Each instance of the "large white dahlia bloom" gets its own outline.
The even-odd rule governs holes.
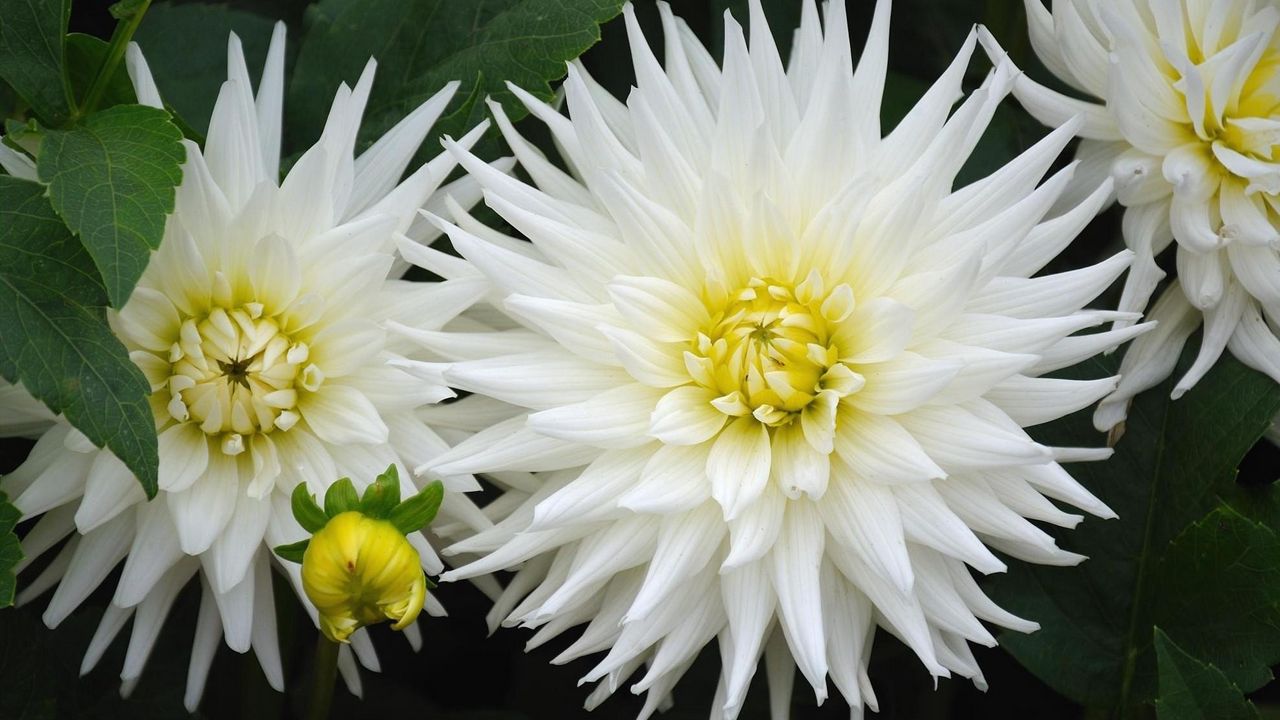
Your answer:
[[[882,138],[878,117],[886,70],[890,2],[881,0],[862,59],[854,71],[842,2],[829,4],[824,28],[814,4],[806,2],[791,61],[783,67],[758,2],[751,3],[751,41],[729,16],[722,69],[662,4],[666,67],[653,56],[629,7],[625,12],[638,87],[620,103],[572,64],[564,87],[568,116],[512,87],[561,147],[567,173],[539,154],[493,105],[497,121],[532,184],[494,171],[461,146],[445,143],[483,186],[488,205],[533,242],[507,237],[463,215],[456,223],[436,218],[466,261],[409,245],[405,256],[450,278],[486,277],[499,310],[486,332],[411,333],[426,348],[454,357],[444,377],[474,395],[435,412],[476,433],[420,469],[435,473],[488,473],[505,492],[486,509],[496,525],[446,550],[485,556],[444,575],[450,580],[516,569],[489,622],[539,628],[533,646],[583,622],[587,628],[557,661],[608,651],[584,680],[601,682],[587,703],[594,707],[644,664],[632,692],[648,692],[645,717],[663,701],[702,647],[717,639],[724,665],[713,717],[736,717],[761,654],[766,655],[775,702],[786,706],[796,665],[822,700],[829,676],[857,714],[876,703],[864,668],[877,625],[901,637],[933,675],[983,678],[966,643],[995,644],[982,620],[1026,632],[1037,627],[1000,609],[981,593],[966,564],[986,574],[1006,567],[987,547],[1036,563],[1075,564],[1082,557],[1062,550],[1027,518],[1070,527],[1081,520],[1045,499],[1054,497],[1105,518],[1113,514],[1060,467],[1057,461],[1104,458],[1108,450],[1045,448],[1022,430],[1089,405],[1115,387],[1115,378],[1085,381],[1039,378],[1142,332],[1142,325],[1077,337],[1076,331],[1130,315],[1080,309],[1123,272],[1131,252],[1077,271],[1034,278],[1108,200],[1110,180],[1065,214],[1044,219],[1074,174],[1074,165],[1037,184],[1077,128],[1059,129],[993,175],[953,192],[953,180],[1012,83],[1013,68],[1002,64],[952,113],[976,40],[971,36],[952,65],[893,132]]]
[[[1175,240],[1177,277],[1160,296],[1149,315],[1160,327],[1135,342],[1122,361],[1120,386],[1097,409],[1094,422],[1104,430],[1124,419],[1131,398],[1169,377],[1185,342],[1203,324],[1204,330],[1198,357],[1172,391],[1175,399],[1194,386],[1227,348],[1241,361],[1280,381],[1280,164],[1280,7],[1274,0],[1054,0],[1051,12],[1038,0],[1026,0],[1030,37],[1036,53],[1058,78],[1102,104],[1067,97],[1020,75],[1013,93],[1032,114],[1053,127],[1081,115],[1079,158],[1096,173],[1111,174],[1124,211],[1123,236],[1135,256],[1119,307],[1123,311],[1143,311],[1165,273],[1154,260]],[[1004,57],[992,38],[983,36],[994,57]]]
[[[319,495],[343,474],[362,487],[393,462],[412,469],[447,446],[418,415],[421,407],[453,395],[445,385],[423,382],[393,365],[425,352],[383,329],[389,322],[428,331],[442,326],[486,291],[478,278],[427,284],[398,280],[408,264],[396,259],[393,235],[406,232],[456,162],[446,153],[399,181],[412,157],[457,86],[451,85],[417,109],[358,158],[352,156],[360,119],[373,79],[372,61],[354,88],[340,87],[322,136],[278,182],[285,28],[278,25],[255,98],[238,38],[229,40],[229,78],[221,87],[204,149],[186,141],[187,161],[163,241],[126,305],[108,319],[149,382],[159,441],[159,495],[148,503],[136,478],[110,452],[96,448],[62,418],[54,418],[18,386],[4,387],[1,419],[7,434],[40,434],[27,461],[0,483],[25,518],[43,515],[22,541],[25,565],[71,536],[42,573],[23,588],[18,601],[29,601],[57,584],[43,619],[57,626],[123,561],[115,594],[83,661],[87,672],[132,617],[132,629],[122,675],[125,693],[136,683],[176,594],[197,575],[204,593],[192,647],[185,704],[196,707],[219,639],[240,653],[252,647],[272,687],[283,687],[271,584],[272,546],[306,537],[290,512],[289,493],[300,482]],[[127,63],[140,102],[158,106],[161,101],[141,53],[132,46]],[[409,535],[430,574],[443,567],[420,532]],[[367,634],[357,633],[351,645],[366,665],[377,666]],[[302,594],[297,564],[282,565],[314,619],[315,611]],[[471,183],[453,187],[463,203],[479,199],[478,187]],[[448,488],[459,492],[477,487],[473,478],[449,477]],[[341,665],[350,682],[357,682],[351,653],[344,649]],[[3,158],[14,173],[29,172],[15,155]],[[445,505],[446,514],[469,502],[456,494]]]

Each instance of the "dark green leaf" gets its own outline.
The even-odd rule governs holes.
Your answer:
[[[189,126],[202,136],[207,132],[210,117],[221,86],[227,78],[226,58],[229,34],[234,31],[241,41],[250,73],[256,77],[264,63],[273,27],[273,21],[257,14],[229,8],[225,5],[210,5],[197,3],[175,4],[163,2],[151,5],[134,36],[147,60],[163,100]]]
[[[366,488],[362,496],[360,508],[362,513],[371,517],[381,519],[387,519],[393,510],[400,502],[400,483],[396,464],[391,464],[384,473],[379,475],[374,482]]]
[[[294,489],[291,496],[291,509],[296,520],[307,532],[313,534],[322,528],[328,521],[328,517],[310,493],[305,483],[299,483]]]
[[[1200,661],[1180,648],[1161,629],[1155,628],[1154,644],[1158,660],[1159,692],[1155,704],[1159,720],[1258,720],[1258,711],[1243,696],[1241,692],[1218,668]]]
[[[1131,706],[1149,701],[1156,692],[1156,673],[1151,641],[1157,601],[1167,592],[1157,571],[1169,545],[1189,524],[1204,517],[1219,504],[1218,494],[1230,489],[1239,460],[1254,443],[1280,407],[1280,387],[1226,355],[1193,390],[1176,402],[1169,399],[1173,378],[1136,398],[1114,457],[1104,462],[1074,464],[1068,471],[1118,513],[1122,520],[1088,520],[1072,531],[1053,531],[1062,547],[1090,558],[1074,569],[1011,563],[1008,574],[991,578],[992,596],[1011,611],[1041,623],[1041,629],[1029,635],[1006,633],[1000,643],[1026,667],[1059,692],[1082,703],[1098,707]],[[1061,447],[1098,446],[1102,440],[1086,411],[1032,431],[1039,440]],[[1074,377],[1097,377],[1115,372],[1116,358],[1089,362],[1064,374]],[[1172,375],[1177,378],[1186,370],[1198,350],[1192,342]],[[1216,583],[1217,576],[1187,575],[1184,582]],[[1184,628],[1164,624],[1162,628],[1180,641]]]
[[[148,400],[149,386],[141,372],[129,359],[126,349],[109,329],[102,310],[107,295],[88,255],[53,212],[40,184],[0,175],[0,374],[24,387],[53,410],[61,413],[96,445],[108,447],[135,473],[149,496],[156,494],[158,463],[154,417]]]
[[[108,53],[109,44],[101,39],[86,34],[72,33],[66,37],[66,63],[71,84],[76,97],[84,97],[88,92]],[[107,85],[100,104],[105,107],[120,104],[136,103],[136,97],[124,65],[120,63],[117,67]]]
[[[401,503],[391,512],[390,520],[400,532],[407,534],[421,529],[429,524],[436,516],[443,498],[443,487],[440,481],[433,481],[415,495]]]
[[[542,98],[552,97],[549,82],[565,76],[565,62],[578,56],[600,38],[599,25],[621,12],[622,0],[495,0],[483,3],[430,0],[408,3],[397,0],[323,0],[309,8],[305,35],[291,84],[288,115],[294,145],[308,144],[318,137],[339,82],[355,80],[370,57],[376,58],[383,69],[373,87],[361,136],[365,142],[378,136],[449,81],[461,80],[461,97],[490,95],[503,103],[513,120],[526,114],[505,86],[507,80]],[[485,116],[483,102],[467,102],[439,122],[433,133],[460,136]],[[430,157],[440,152],[436,143],[425,143],[423,152]],[[474,91],[481,76],[484,84]]]
[[[274,547],[275,554],[285,560],[300,564],[303,562],[305,552],[309,545],[310,538],[293,543]]]
[[[360,509],[359,497],[350,478],[345,477],[340,479],[327,489],[324,501],[325,513],[330,519],[341,513]]]
[[[66,121],[72,112],[74,102],[64,68],[63,38],[66,32],[70,10],[70,0],[0,0],[0,76],[18,92],[47,124],[57,126]]]
[[[1153,577],[1157,592],[1153,606],[1154,621],[1176,638],[1179,645],[1221,669],[1233,682],[1250,689],[1259,688],[1273,678],[1269,667],[1280,659],[1280,538],[1271,528],[1241,516],[1234,508],[1221,507],[1183,531],[1167,549]]]
[[[163,110],[137,105],[118,105],[89,116],[80,126],[68,131],[48,131],[38,161],[39,178],[48,185],[51,202],[70,228],[79,235],[101,273],[111,305],[122,307],[163,237],[166,217],[173,210],[175,189],[182,177],[181,165],[185,157],[181,133]]]
[[[14,569],[24,556],[19,539],[13,531],[22,514],[10,504],[5,494],[0,491],[0,607],[7,607],[13,604],[16,584],[16,578]]]

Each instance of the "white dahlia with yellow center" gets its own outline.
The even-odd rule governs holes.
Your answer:
[[[148,503],[136,478],[110,452],[96,448],[64,420],[50,417],[18,386],[4,388],[8,434],[42,432],[28,460],[0,483],[25,518],[42,516],[23,540],[24,566],[71,536],[41,574],[26,584],[18,600],[26,602],[57,584],[43,619],[57,626],[123,561],[115,595],[83,660],[86,672],[130,619],[134,620],[122,675],[126,692],[137,681],[176,594],[197,575],[205,592],[193,641],[186,704],[195,708],[219,639],[240,653],[252,648],[274,688],[283,684],[271,583],[272,547],[306,537],[290,511],[289,492],[301,482],[319,496],[343,474],[365,484],[393,463],[412,469],[447,446],[419,416],[421,408],[453,394],[442,382],[426,382],[396,366],[426,353],[384,329],[390,323],[422,330],[438,329],[486,291],[476,278],[429,284],[398,280],[407,264],[396,258],[394,236],[407,232],[424,238],[436,230],[414,216],[456,164],[446,153],[400,180],[421,142],[457,87],[451,85],[422,105],[359,157],[352,158],[357,131],[373,78],[372,61],[354,88],[340,87],[321,139],[278,181],[285,35],[281,24],[275,32],[255,98],[238,39],[232,35],[228,54],[229,78],[220,90],[204,148],[186,141],[187,160],[163,241],[126,305],[108,319],[149,382],[159,444],[159,495]],[[160,106],[160,98],[140,52],[132,46],[127,63],[140,102]],[[443,566],[420,532],[409,534],[429,574]],[[366,665],[377,666],[367,634],[356,633],[351,645]],[[459,202],[479,199],[473,182],[454,187]],[[454,491],[477,488],[473,478],[451,477],[447,485]],[[297,564],[282,565],[302,596]],[[342,668],[356,682],[351,654],[344,651]],[[5,157],[12,170],[25,172],[15,155]],[[445,512],[468,501],[454,496]]]
[[[1280,5],[1271,0],[1054,0],[1051,12],[1038,0],[1026,0],[1031,40],[1036,53],[1058,78],[1102,104],[1064,96],[1023,76],[1015,80],[1014,95],[1038,118],[1053,127],[1081,115],[1079,158],[1097,174],[1111,174],[1124,212],[1123,235],[1135,256],[1119,308],[1123,311],[1143,311],[1165,273],[1154,259],[1175,242],[1177,277],[1158,298],[1149,316],[1159,328],[1136,341],[1122,361],[1120,386],[1098,408],[1094,422],[1104,430],[1124,419],[1129,400],[1170,376],[1186,339],[1204,325],[1198,357],[1172,391],[1175,399],[1193,387],[1227,349],[1244,363],[1280,380],[1280,161]],[[1004,56],[992,37],[983,37],[994,57]]]
[[[1036,186],[1076,129],[1058,130],[989,177],[953,192],[953,182],[1014,78],[1003,64],[952,113],[976,40],[971,35],[953,64],[895,129],[883,138],[879,122],[891,4],[883,0],[855,71],[842,3],[829,4],[824,28],[813,3],[806,3],[791,60],[784,68],[757,1],[752,3],[750,44],[729,16],[722,68],[662,4],[666,66],[653,56],[629,7],[625,12],[638,86],[623,105],[572,64],[564,87],[568,116],[512,87],[562,148],[565,172],[531,148],[493,104],[497,121],[531,183],[494,171],[460,146],[446,144],[484,188],[487,204],[532,242],[507,237],[467,217],[439,222],[466,261],[406,243],[405,257],[450,278],[487,277],[498,309],[485,332],[406,333],[427,348],[453,358],[444,377],[472,395],[435,413],[475,434],[419,469],[426,473],[488,473],[506,492],[486,509],[496,525],[446,550],[484,556],[443,576],[450,580],[515,569],[490,622],[539,628],[533,646],[583,622],[587,628],[557,661],[608,651],[584,680],[601,682],[587,704],[594,707],[637,671],[633,692],[649,692],[643,716],[659,707],[703,646],[718,640],[724,670],[712,717],[735,717],[763,653],[776,703],[786,706],[796,665],[821,701],[829,678],[857,713],[876,703],[865,670],[877,624],[903,639],[933,675],[983,679],[967,643],[996,643],[983,621],[1028,632],[1037,626],[1001,610],[981,592],[968,567],[990,574],[1006,568],[989,547],[1035,563],[1078,563],[1029,519],[1071,527],[1081,520],[1045,498],[1061,500],[1105,518],[1113,514],[1066,473],[1057,461],[1104,458],[1108,450],[1046,448],[1022,430],[1089,405],[1115,387],[1114,377],[1085,382],[1040,377],[1141,333],[1145,325],[1078,336],[1077,331],[1131,315],[1081,308],[1124,271],[1131,252],[1078,271],[1032,278],[1090,220],[1112,191],[1108,180],[1066,214],[1044,219],[1074,174],[1073,164]]]

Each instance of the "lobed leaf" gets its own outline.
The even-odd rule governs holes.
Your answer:
[[[70,14],[70,0],[0,0],[0,77],[16,90],[46,124],[57,126],[65,122],[73,112],[74,99],[64,70],[65,54],[63,42]]]
[[[1152,612],[1155,622],[1175,636],[1181,646],[1220,669],[1234,683],[1254,690],[1272,679],[1271,665],[1280,659],[1280,536],[1270,528],[1245,517],[1231,507],[1223,505],[1182,532],[1169,546],[1153,575],[1154,585],[1158,590]]]
[[[136,475],[150,498],[157,492],[158,455],[153,413],[148,400],[150,387],[140,370],[130,360],[125,348],[108,327],[102,308],[106,301],[106,291],[85,250],[68,231],[51,208],[42,185],[8,176],[0,176],[0,375],[17,382],[86,435],[97,446],[110,448]]]
[[[152,251],[158,248],[164,233],[166,217],[174,208],[175,187],[180,183],[185,155],[181,133],[163,110],[137,105],[120,105],[89,115],[80,126],[66,131],[49,131],[44,138],[38,161],[39,178],[49,185],[49,196],[54,208],[86,246],[104,280],[108,298],[114,307],[123,306],[146,267]]]
[[[296,143],[309,143],[319,136],[333,95],[340,82],[353,83],[371,56],[384,68],[374,83],[360,137],[366,143],[384,132],[451,80],[462,81],[457,107],[438,123],[432,134],[460,136],[485,117],[484,95],[501,101],[513,121],[527,113],[506,87],[507,80],[544,99],[552,97],[550,82],[565,76],[565,65],[600,39],[599,25],[620,13],[624,0],[494,0],[482,3],[428,0],[405,4],[399,0],[322,0],[308,8],[305,34],[290,87],[290,131]],[[427,142],[421,154],[424,159],[440,152],[437,143]]]
[[[1240,690],[1217,668],[1190,655],[1171,640],[1158,626],[1154,632],[1154,646],[1156,651],[1159,675],[1159,691],[1155,704],[1158,720],[1257,720],[1259,716],[1257,709],[1245,699]]]

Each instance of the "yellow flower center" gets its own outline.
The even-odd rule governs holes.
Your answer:
[[[1276,94],[1280,80],[1280,52],[1269,52],[1258,64],[1243,85],[1237,107],[1228,109],[1221,127],[1215,122],[1207,127],[1220,139],[1231,148],[1243,154],[1255,156],[1268,160],[1272,159],[1276,145],[1280,144],[1280,137],[1274,129],[1269,132],[1258,132],[1258,128],[1252,127],[1251,119],[1280,119],[1280,98]]]
[[[315,391],[323,381],[323,374],[316,365],[308,363],[308,345],[291,339],[273,318],[264,316],[261,304],[250,303],[228,309],[216,306],[205,316],[183,318],[178,337],[169,350],[168,413],[175,421],[196,423],[206,434],[222,437],[222,451],[232,456],[245,450],[244,436],[291,428],[298,420],[296,386]]]
[[[1228,81],[1235,82],[1234,78],[1217,75],[1227,72],[1223,62],[1205,59],[1206,52],[1192,41],[1188,49],[1190,61],[1199,66],[1199,81],[1191,84],[1186,77],[1179,77],[1173,86],[1187,98],[1193,133],[1205,144],[1207,156],[1226,176],[1236,176],[1245,181],[1249,180],[1227,164],[1214,158],[1208,148],[1217,143],[1249,159],[1269,163],[1277,160],[1276,150],[1280,143],[1280,71],[1280,48],[1273,44],[1263,50],[1262,56],[1236,91],[1223,94],[1222,89]],[[1189,40],[1194,40],[1195,34],[1188,33]],[[1193,101],[1192,92],[1201,96]]]
[[[833,328],[847,317],[853,308],[853,295],[848,285],[841,285],[825,294],[821,278],[816,272],[796,286],[766,278],[753,278],[741,289],[726,296],[719,310],[712,310],[710,326],[698,334],[684,360],[693,380],[719,395],[711,404],[730,416],[750,415],[772,427],[788,424],[824,390],[832,390],[842,396],[848,393],[855,374],[838,361],[839,352],[833,341]]]

